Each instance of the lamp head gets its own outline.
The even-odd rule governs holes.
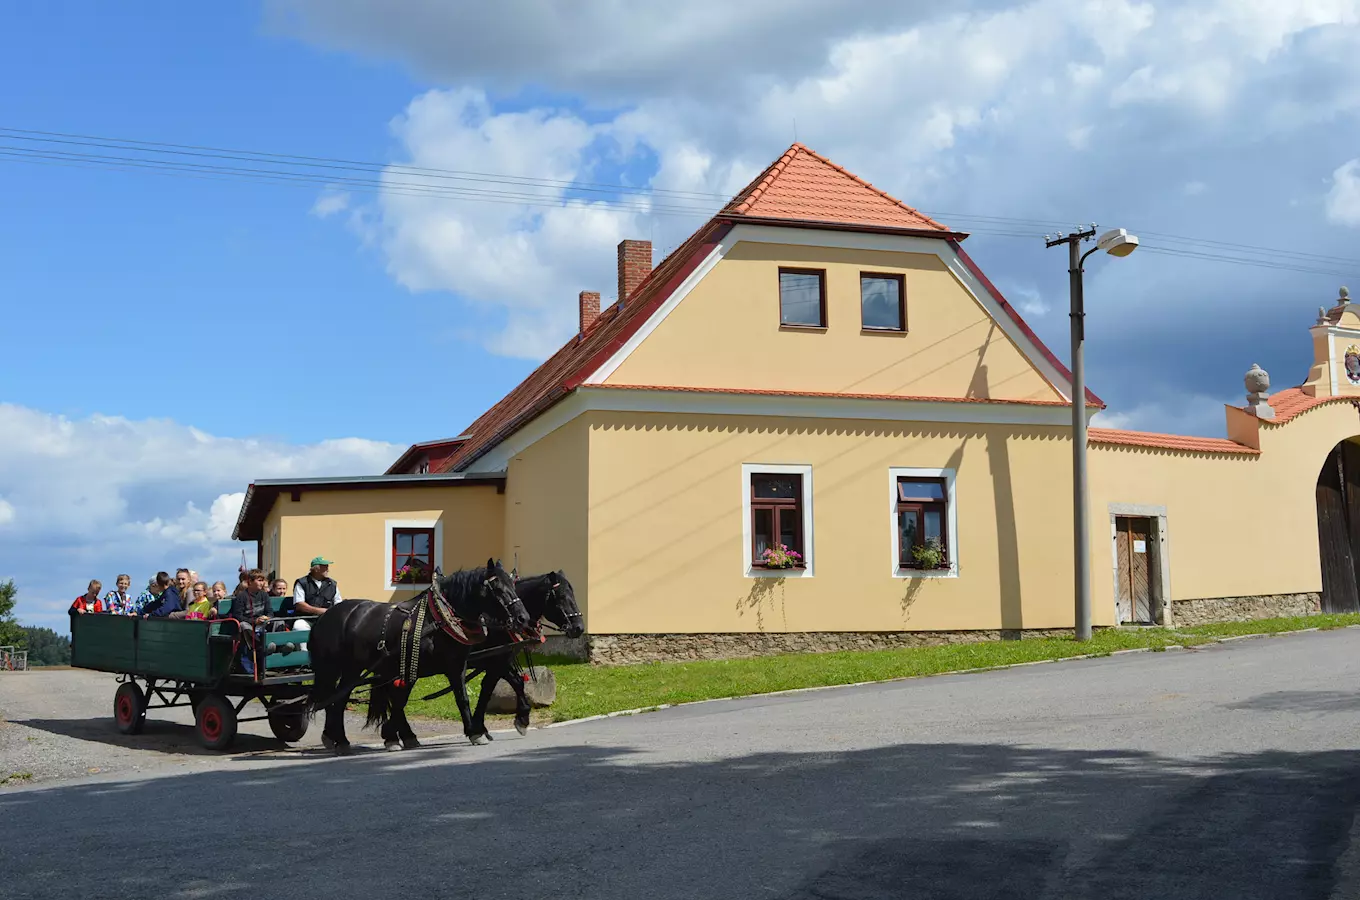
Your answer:
[[[1139,244],[1139,239],[1135,236],[1128,233],[1125,229],[1120,228],[1107,231],[1096,240],[1097,248],[1115,257],[1124,257],[1133,252]]]

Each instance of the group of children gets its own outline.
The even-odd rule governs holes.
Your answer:
[[[101,597],[102,583],[97,579],[90,580],[86,593],[75,599],[70,608],[71,614],[103,614],[180,619],[212,619],[216,617],[219,602],[228,598],[226,583],[219,581],[209,584],[198,579],[198,573],[186,568],[179,568],[173,579],[166,571],[158,572],[148,583],[147,588],[135,596],[130,593],[131,577],[126,574],[118,574],[114,588]],[[287,580],[275,578],[268,592],[270,597],[280,597],[289,595]],[[237,591],[248,586],[248,573],[242,570]]]

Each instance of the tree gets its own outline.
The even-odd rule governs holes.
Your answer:
[[[27,637],[28,647],[27,663],[31,667],[69,665],[71,661],[71,647],[69,638],[49,628],[42,627],[24,626]]]
[[[12,578],[4,582],[0,582],[0,646],[15,646],[21,648],[26,646],[26,634],[24,630],[18,623],[13,613],[17,595],[17,588]]]

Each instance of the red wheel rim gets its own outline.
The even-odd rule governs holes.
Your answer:
[[[132,721],[133,713],[133,705],[130,697],[122,696],[118,698],[116,705],[116,715],[119,722],[126,725]]]
[[[220,736],[222,729],[222,720],[219,712],[215,709],[209,709],[204,711],[201,727],[201,730],[205,738],[209,740],[215,740]]]

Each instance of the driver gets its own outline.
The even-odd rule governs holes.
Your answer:
[[[299,616],[314,616],[323,614],[326,610],[343,601],[336,582],[328,576],[328,572],[331,561],[318,555],[311,560],[309,574],[297,580],[294,584],[292,615]]]

